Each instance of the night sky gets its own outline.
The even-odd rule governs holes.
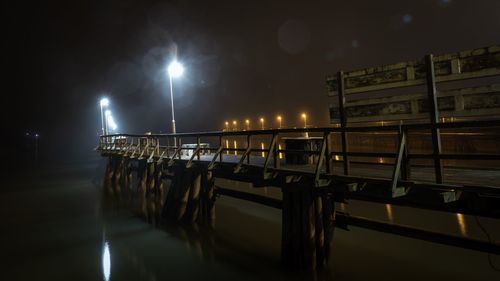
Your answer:
[[[308,112],[310,123],[316,126],[328,126],[328,101],[325,89],[325,75],[341,70],[349,70],[419,58],[428,53],[441,54],[500,43],[500,1],[492,0],[340,1],[115,1],[39,1],[25,1],[3,9],[6,14],[3,35],[4,59],[7,63],[2,96],[2,154],[12,156],[27,147],[19,144],[26,132],[41,134],[40,144],[46,158],[55,158],[54,150],[63,149],[67,158],[88,154],[97,143],[100,125],[98,100],[107,95],[120,132],[169,132],[171,123],[166,65],[171,59],[176,45],[179,59],[186,67],[185,76],[174,81],[176,119],[179,132],[219,130],[227,120],[251,118],[255,123],[260,115],[273,122],[278,113],[283,114],[286,126],[300,125],[300,112]]]

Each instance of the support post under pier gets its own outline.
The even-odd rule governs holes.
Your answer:
[[[163,209],[162,216],[168,220],[178,222],[184,222],[193,223],[197,222],[209,225],[213,225],[215,217],[215,207],[214,203],[215,199],[213,190],[214,184],[211,173],[204,167],[194,166],[188,169],[181,165],[172,167],[174,174],[169,188]]]
[[[313,270],[325,266],[329,255],[332,236],[333,219],[333,205],[329,198],[309,185],[291,189],[283,188],[282,213],[282,248],[281,250],[282,262],[287,266],[300,269],[309,269]]]

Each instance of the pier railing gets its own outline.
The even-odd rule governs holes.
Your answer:
[[[434,163],[440,163],[440,160],[458,159],[466,161],[473,160],[486,160],[493,161],[500,160],[500,154],[482,153],[437,153],[433,151],[429,153],[414,153],[408,150],[408,133],[414,131],[441,129],[462,129],[495,128],[500,127],[500,120],[485,120],[479,121],[427,124],[412,124],[381,126],[353,127],[339,128],[332,127],[318,128],[292,128],[265,130],[233,131],[203,132],[199,133],[159,134],[142,135],[124,134],[101,136],[98,149],[102,152],[120,154],[126,157],[141,159],[145,158],[151,161],[167,161],[172,165],[176,160],[185,161],[188,167],[198,161],[207,162],[211,170],[219,163],[230,163],[234,165],[234,172],[238,174],[244,166],[261,166],[265,176],[269,171],[280,171],[314,174],[318,186],[324,184],[329,177],[342,175],[352,177],[360,176],[352,172],[350,168],[351,157],[382,158],[392,159],[392,174],[390,178],[393,197],[404,195],[405,191],[404,185],[408,185],[411,181],[411,160],[422,159],[432,159]],[[335,135],[361,132],[366,133],[391,132],[398,136],[397,146],[394,152],[365,152],[349,151],[343,146],[335,150]],[[303,140],[316,139],[318,144],[316,149],[287,149],[282,140],[292,136],[300,138],[307,134],[309,136]],[[314,156],[314,161],[308,165],[287,165],[284,160],[289,155],[303,155]],[[228,140],[240,138],[241,147],[232,147]],[[434,167],[435,174],[443,175],[443,165]],[[426,182],[441,184],[437,177],[433,180],[425,179]],[[464,186],[457,185],[454,189],[468,189]],[[182,145],[182,143],[196,144],[188,147]],[[341,163],[343,167],[337,167],[334,163]],[[474,190],[481,189],[477,185]],[[489,189],[488,185],[483,188]]]

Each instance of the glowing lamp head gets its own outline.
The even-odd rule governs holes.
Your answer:
[[[302,118],[306,119],[307,117],[306,113],[302,113],[301,116]]]
[[[183,74],[184,70],[183,66],[178,62],[177,61],[173,61],[168,67],[168,75],[174,78],[180,77]]]
[[[233,125],[236,125],[237,123],[237,121],[235,119],[233,122]]]
[[[263,123],[264,122],[264,118],[260,118],[260,122]]]
[[[277,116],[277,120],[281,121],[282,119],[282,117],[281,116]]]
[[[250,122],[249,118],[248,120],[247,118],[245,121],[246,124],[249,124]]]
[[[227,120],[225,123],[226,126],[230,124],[229,123]]]
[[[100,101],[100,106],[103,107],[107,107],[109,104],[109,100],[106,98],[102,98]]]

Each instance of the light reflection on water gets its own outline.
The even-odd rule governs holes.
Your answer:
[[[108,281],[110,280],[111,270],[111,257],[109,247],[109,243],[106,241],[104,244],[103,248],[102,259],[102,266],[104,281]]]
[[[385,204],[385,207],[387,212],[387,216],[388,220],[392,223],[394,222],[392,208],[393,207],[389,204]]]
[[[461,235],[463,236],[467,236],[467,231],[464,216],[463,214],[457,213],[456,215],[457,221]]]
[[[217,228],[209,231],[198,229],[197,225],[168,227],[159,227],[168,233],[171,237],[179,239],[188,253],[204,266],[209,266],[213,263],[224,262],[225,266],[236,266],[247,265],[252,261],[270,258],[271,262],[279,256],[280,228],[274,225],[279,223],[280,215],[269,217],[269,212],[264,207],[222,196],[217,203],[217,219],[219,223]],[[399,222],[415,226],[452,234],[459,231],[464,236],[474,235],[474,226],[466,225],[467,221],[465,215],[461,214],[439,213],[428,211],[419,211],[415,215],[412,208],[388,204],[383,207],[379,204],[363,202],[352,200],[348,204],[339,202],[338,206],[341,211],[348,212],[355,216],[361,216],[378,220],[384,220],[394,223],[394,217],[397,213]],[[364,244],[359,241],[370,241],[373,236],[383,240],[389,238],[391,243],[387,242],[385,249],[388,253],[400,255],[391,244],[395,241],[405,241],[407,249],[421,248],[421,242],[370,232],[353,228],[351,232],[336,231],[335,240],[336,246],[333,250],[334,256],[342,256],[342,260],[349,260],[351,251],[361,251],[351,245],[355,245],[365,251],[364,247],[373,251],[379,243],[370,243]],[[268,196],[281,199],[281,190],[271,187],[255,188],[246,183],[217,179],[215,185]],[[141,208],[142,213],[148,222],[157,225],[151,218],[159,217],[161,212],[161,200],[155,196],[139,197],[140,205],[145,204],[150,207]],[[106,242],[103,251],[103,270],[104,280],[110,280],[111,262],[108,242]],[[156,264],[144,261],[144,267],[139,267],[143,273],[147,267],[147,275],[155,280],[154,275],[163,276]],[[338,259],[330,261],[329,266],[337,271],[356,272],[354,268],[346,266],[350,262],[342,263]],[[115,253],[116,257],[114,279],[119,279],[121,272],[119,259],[122,255]],[[139,259],[144,255],[158,254],[157,247],[161,247],[167,242],[162,240],[154,247],[156,251],[148,251],[138,255]],[[288,274],[268,267],[265,274]],[[380,274],[385,268],[369,268],[370,272]],[[436,256],[445,256],[447,250],[436,250]],[[334,274],[326,273],[324,280],[334,280]],[[114,243],[114,252],[125,246]],[[434,245],[425,246],[428,252],[434,251]],[[459,262],[466,258],[458,255],[453,258]],[[478,259],[476,263],[482,266],[482,260]],[[354,280],[349,278],[341,278],[337,280]],[[265,230],[254,233],[254,229]],[[416,261],[423,261],[420,256]],[[368,232],[370,236],[362,236]],[[431,262],[427,269],[432,268]],[[450,251],[457,251],[454,247]],[[180,252],[178,247],[176,253]]]

